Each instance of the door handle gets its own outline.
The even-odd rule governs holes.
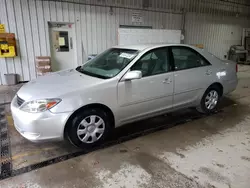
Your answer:
[[[163,82],[165,84],[170,84],[172,82],[170,78],[166,78]]]
[[[207,70],[205,74],[207,75],[211,75],[212,73],[212,71],[211,70]]]

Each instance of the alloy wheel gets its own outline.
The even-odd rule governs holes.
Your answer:
[[[213,90],[211,90],[207,95],[205,99],[205,105],[208,110],[211,110],[215,108],[217,104],[219,99],[219,95],[217,91]]]

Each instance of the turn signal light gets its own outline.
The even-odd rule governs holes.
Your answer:
[[[57,104],[57,102],[53,101],[54,102],[50,102],[46,104],[46,108],[49,109],[53,107],[53,106]]]

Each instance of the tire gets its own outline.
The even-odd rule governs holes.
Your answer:
[[[71,125],[67,130],[67,136],[70,142],[74,145],[80,148],[84,149],[88,149],[92,147],[97,146],[103,143],[103,142],[107,137],[111,131],[111,123],[110,119],[107,114],[103,110],[99,109],[86,109],[76,114],[72,121]]]
[[[206,114],[208,114],[212,113],[216,111],[219,103],[220,102],[221,94],[222,96],[221,89],[219,87],[215,86],[210,86],[205,92],[201,100],[200,105],[196,108],[198,112]]]

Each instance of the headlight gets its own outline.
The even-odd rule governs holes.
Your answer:
[[[20,109],[24,111],[34,113],[43,112],[53,107],[58,104],[61,100],[62,99],[45,99],[41,100],[37,100],[26,102],[22,105]]]

